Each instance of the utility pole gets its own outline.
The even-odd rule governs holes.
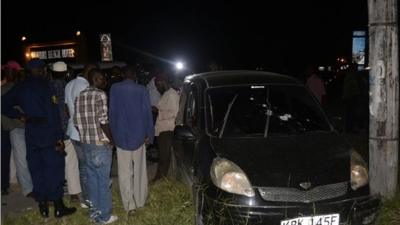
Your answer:
[[[369,75],[370,85],[370,100],[369,104],[370,114],[369,143],[369,151],[370,189],[372,194],[378,194],[386,198],[392,198],[395,194],[398,182],[399,148],[399,66],[398,25],[397,8],[398,0],[368,0],[369,22],[369,62],[371,70]]]

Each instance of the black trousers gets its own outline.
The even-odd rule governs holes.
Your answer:
[[[34,146],[34,145],[27,142],[27,160],[33,183],[33,190],[36,201],[55,201],[61,199],[63,196],[63,187],[65,176],[65,160],[64,155],[56,151],[55,146],[43,147]]]
[[[10,181],[10,163],[11,149],[11,145],[9,131],[3,130],[2,128],[1,133],[1,189],[6,191],[9,187]]]
[[[161,132],[159,136],[158,136],[159,156],[158,166],[156,178],[159,178],[167,176],[169,167],[170,166],[171,156],[171,151],[173,136],[173,131],[164,131],[166,132]]]

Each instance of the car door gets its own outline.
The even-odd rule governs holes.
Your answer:
[[[191,131],[195,136],[194,140],[183,140],[183,148],[184,146],[183,158],[184,162],[188,168],[193,169],[194,156],[194,152],[195,152],[198,134],[198,113],[197,88],[195,84],[189,84],[187,91],[187,98],[185,106],[184,115],[184,123]]]

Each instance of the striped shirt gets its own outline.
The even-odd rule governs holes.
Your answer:
[[[104,145],[105,143],[109,143],[109,140],[102,130],[101,125],[108,124],[108,118],[107,97],[105,92],[97,88],[89,86],[81,92],[75,101],[74,125],[78,128],[81,143],[100,145]]]

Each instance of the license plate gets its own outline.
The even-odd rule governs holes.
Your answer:
[[[281,225],[339,225],[340,218],[340,214],[331,214],[327,215],[312,216],[304,217],[300,217],[292,219],[286,220],[282,220],[280,224]]]

